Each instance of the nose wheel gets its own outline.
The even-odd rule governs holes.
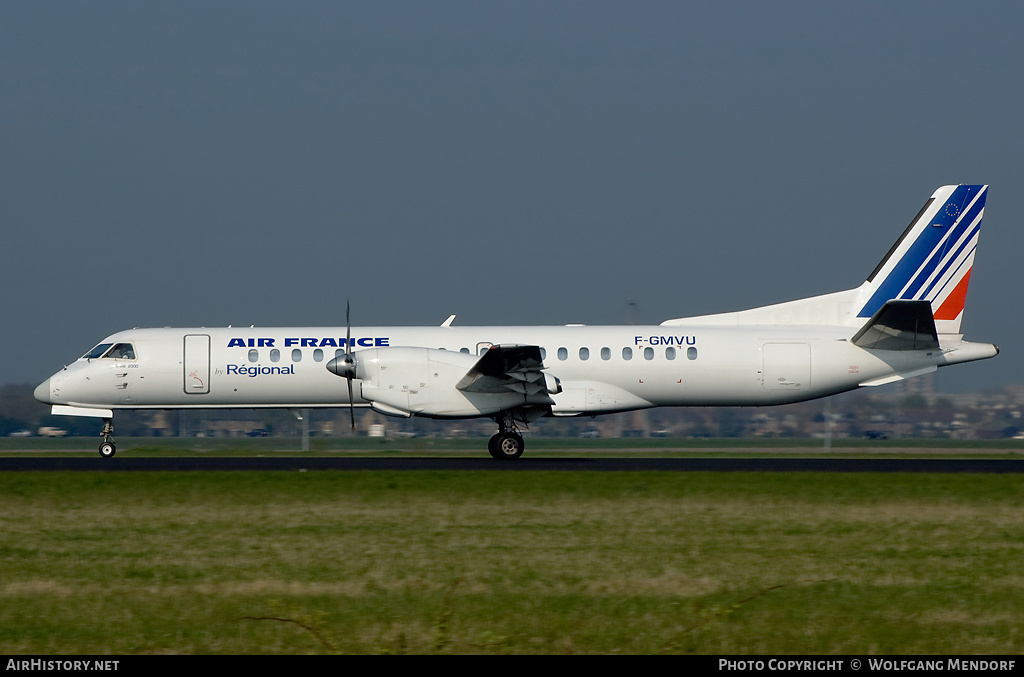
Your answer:
[[[102,458],[110,458],[114,456],[116,452],[116,446],[112,438],[114,430],[112,422],[112,419],[104,419],[104,424],[100,434],[104,441],[99,446],[99,452]]]

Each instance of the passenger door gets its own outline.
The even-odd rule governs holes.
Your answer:
[[[195,335],[184,335],[183,386],[185,394],[195,395],[208,394],[210,390],[210,335]]]

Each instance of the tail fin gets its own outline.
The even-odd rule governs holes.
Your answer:
[[[857,318],[871,318],[890,300],[924,300],[930,303],[938,334],[958,334],[987,195],[987,185],[949,185],[937,189],[915,218],[861,287],[862,297],[867,299],[857,314]]]

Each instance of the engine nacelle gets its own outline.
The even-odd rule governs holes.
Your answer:
[[[393,415],[401,411],[413,415],[438,418],[455,418],[491,415],[514,407],[548,403],[546,396],[529,395],[510,389],[506,392],[465,392],[457,389],[457,385],[479,360],[477,356],[459,352],[415,347],[382,347],[357,351],[353,355],[355,366],[355,377],[361,381],[361,397],[374,405],[378,405],[378,412]]]

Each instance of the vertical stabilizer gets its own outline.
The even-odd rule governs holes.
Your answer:
[[[865,302],[857,314],[857,318],[871,318],[890,300],[925,300],[930,303],[938,334],[959,334],[966,294],[978,240],[987,194],[987,185],[950,185],[938,188],[860,289]]]

